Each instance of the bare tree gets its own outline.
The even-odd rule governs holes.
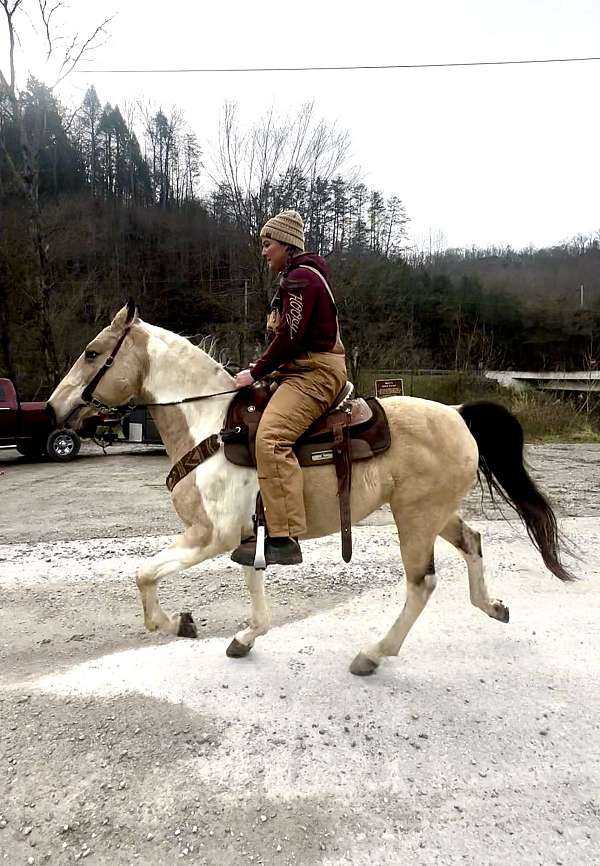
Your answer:
[[[198,159],[199,153],[196,142],[196,163],[190,154],[190,164],[186,165],[188,144],[187,139],[196,140],[186,129],[182,110],[172,106],[168,117],[161,107],[156,109],[150,101],[145,104],[140,101],[137,107],[142,120],[144,136],[147,150],[146,158],[151,168],[151,178],[155,200],[161,208],[166,208],[173,202],[180,202],[186,171],[192,183],[198,172]]]
[[[2,352],[2,364],[9,378],[14,380],[15,376],[13,360],[10,342],[9,321],[8,288],[8,281],[4,262],[0,261],[0,345]]]
[[[86,170],[92,197],[96,197],[98,192],[99,164],[99,151],[98,136],[102,112],[102,108],[95,88],[92,84],[86,93],[77,117],[78,122],[77,127],[82,152],[85,156]]]
[[[388,200],[383,233],[383,251],[385,256],[397,254],[403,249],[403,245],[406,239],[408,218],[403,204],[397,196],[393,196]]]
[[[486,370],[493,369],[502,369],[506,362],[506,352],[496,341],[493,327],[488,326],[476,316],[473,321],[469,321],[459,303],[453,315],[454,322],[451,334],[454,356],[454,368],[456,372],[469,373],[482,373]]]
[[[51,321],[50,302],[52,287],[48,257],[49,241],[44,229],[39,194],[39,157],[42,144],[42,117],[39,113],[33,126],[25,122],[23,106],[18,87],[15,63],[15,50],[19,34],[19,15],[33,17],[37,13],[44,29],[47,48],[46,59],[50,60],[56,54],[55,47],[60,41],[62,45],[57,61],[57,69],[53,87],[65,79],[89,49],[95,46],[110,19],[106,19],[87,36],[82,38],[78,33],[62,39],[57,36],[54,25],[57,15],[67,7],[61,0],[24,0],[0,0],[0,6],[4,11],[8,34],[9,48],[6,71],[0,67],[0,97],[9,105],[10,119],[18,133],[20,145],[20,164],[16,164],[6,145],[4,137],[0,135],[0,146],[16,185],[27,201],[29,210],[29,229],[36,260],[36,287],[39,328],[45,386],[51,388],[59,373],[57,356]]]
[[[301,207],[305,212],[307,234],[311,233],[311,221],[319,221],[322,217],[317,206],[318,188],[332,181],[348,158],[349,144],[348,134],[338,130],[323,120],[315,120],[313,103],[304,104],[295,117],[278,117],[272,109],[256,125],[244,130],[239,122],[236,104],[226,102],[220,126],[218,148],[209,173],[218,188],[221,202],[225,201],[234,221],[243,233],[251,237],[257,237],[260,227],[272,212],[287,207]],[[266,278],[257,246],[254,255],[254,275],[260,285]]]

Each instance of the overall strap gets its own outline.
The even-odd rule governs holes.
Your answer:
[[[326,289],[333,304],[336,318],[336,341],[334,347],[334,352],[338,347],[342,350],[339,354],[343,353],[343,344],[341,340],[337,306],[334,296],[326,279],[318,269],[306,264],[300,264],[298,268],[304,268],[311,271],[319,277]]]
[[[349,430],[350,416],[349,412],[335,412],[336,422],[332,430],[334,439],[333,452],[336,474],[338,481],[338,496],[342,545],[342,556],[345,562],[350,562],[352,555],[352,529],[351,506],[350,502],[352,475],[352,462]],[[333,349],[339,348],[343,352],[343,345],[341,340],[336,302],[326,279],[316,268],[303,264],[298,267],[309,269],[320,278],[328,293],[334,306],[336,317],[336,342]]]
[[[326,279],[319,270],[309,265],[301,264],[297,267],[302,268],[309,270],[314,273],[320,278],[326,289],[333,303],[336,310],[336,317],[337,315],[337,306],[332,292]]]

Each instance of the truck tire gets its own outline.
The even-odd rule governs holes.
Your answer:
[[[81,443],[79,436],[75,431],[68,429],[53,430],[48,437],[46,445],[46,452],[49,458],[58,462],[66,462],[75,458],[79,452]]]

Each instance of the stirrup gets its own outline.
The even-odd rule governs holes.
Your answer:
[[[262,570],[266,569],[265,546],[266,536],[264,523],[257,525],[256,538],[256,545],[255,556],[253,566],[256,570]]]

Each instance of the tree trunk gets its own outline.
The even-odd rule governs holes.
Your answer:
[[[30,231],[36,254],[38,271],[36,277],[36,282],[38,298],[38,316],[40,336],[40,346],[42,351],[44,384],[49,393],[53,390],[60,374],[56,349],[51,321],[50,306],[51,285],[49,278],[49,264],[47,254],[47,243],[43,229],[39,206],[37,202],[30,215]]]
[[[0,344],[2,352],[2,367],[8,378],[15,382],[16,377],[15,370],[12,359],[9,330],[8,288],[5,269],[0,265]]]
[[[20,139],[23,163],[22,172],[22,180],[29,202],[29,229],[36,259],[36,272],[35,283],[37,291],[39,336],[42,359],[42,372],[44,385],[49,391],[53,390],[59,374],[56,350],[50,316],[50,298],[49,265],[47,253],[48,243],[43,228],[41,211],[39,201],[39,170],[33,155],[33,150],[21,111],[17,115],[20,134]]]

